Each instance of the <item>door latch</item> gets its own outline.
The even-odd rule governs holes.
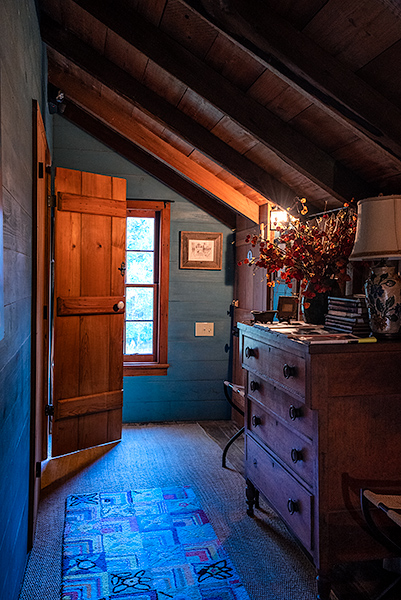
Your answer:
[[[45,415],[49,417],[53,417],[54,415],[54,405],[46,405],[45,408]]]
[[[125,262],[122,262],[120,267],[117,269],[120,270],[122,276],[124,277],[126,269],[126,267]]]

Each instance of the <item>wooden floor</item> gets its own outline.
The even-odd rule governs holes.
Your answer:
[[[341,565],[334,570],[335,581],[333,585],[334,592],[333,600],[377,600],[380,594],[399,576],[393,572],[384,570],[380,561],[371,561],[363,563],[354,563],[350,565]],[[221,447],[223,453],[227,443],[239,430],[239,426],[233,421],[203,421],[199,423],[207,434]],[[228,449],[226,455],[226,468],[233,468],[244,476],[244,435],[242,434]],[[381,600],[401,600],[401,582],[386,596]]]

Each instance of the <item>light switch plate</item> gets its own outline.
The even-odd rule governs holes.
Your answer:
[[[196,322],[195,325],[195,336],[214,336],[214,323],[202,322]]]

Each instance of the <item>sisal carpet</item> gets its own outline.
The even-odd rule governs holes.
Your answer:
[[[219,541],[193,490],[188,485],[123,492],[80,494],[70,495],[67,499],[63,546],[62,600],[72,600],[82,598],[86,600],[155,600],[159,599],[196,600],[250,600],[233,565]]]
[[[189,485],[199,500],[224,550],[230,558],[251,600],[314,600],[316,592],[314,569],[276,515],[264,504],[253,519],[246,515],[244,478],[231,467],[223,469],[221,465],[221,450],[197,423],[184,424],[136,425],[124,427],[122,441],[94,463],[66,481],[48,491],[40,503],[34,547],[30,555],[19,600],[61,600],[62,544],[66,497],[73,494],[88,494],[100,491],[107,493],[124,490],[158,488]]]

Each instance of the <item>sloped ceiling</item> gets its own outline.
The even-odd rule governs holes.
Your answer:
[[[305,197],[314,212],[340,207],[344,202],[373,195],[401,193],[401,11],[397,0],[150,0],[114,0],[108,3],[97,0],[41,0],[41,32],[48,49],[49,83],[65,94],[63,115],[225,223],[234,226],[236,213],[258,222],[260,207],[268,201],[289,209],[299,197]]]

